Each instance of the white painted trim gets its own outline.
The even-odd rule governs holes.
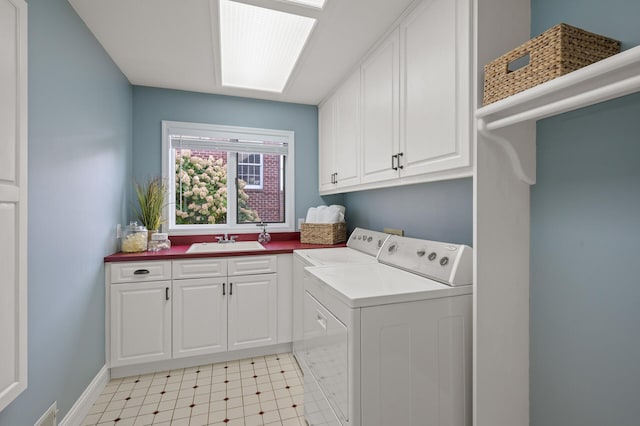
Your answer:
[[[320,191],[321,196],[367,190],[410,185],[422,183],[433,182],[447,180],[466,178],[473,176],[473,167],[466,167],[462,168],[440,172],[430,173],[422,175],[409,176],[374,182],[357,184],[352,186],[338,188],[330,190]]]
[[[0,183],[0,204],[7,203],[15,206],[16,214],[14,274],[15,279],[0,282],[0,287],[15,287],[15,300],[8,302],[8,308],[15,310],[14,325],[8,332],[14,335],[14,343],[2,342],[3,345],[9,345],[14,355],[6,358],[0,353],[0,361],[10,363],[9,368],[15,372],[10,383],[4,382],[0,391],[0,411],[13,402],[28,386],[28,278],[27,224],[28,220],[28,110],[27,106],[28,98],[28,3],[23,0],[7,0],[8,6],[15,7],[15,37],[16,49],[14,58],[2,58],[9,63],[9,68],[15,68],[17,85],[16,89],[15,118],[16,143],[15,152],[15,170],[14,181],[7,180]],[[0,324],[0,328],[6,329],[4,324]],[[7,370],[3,366],[3,373]]]
[[[50,415],[52,412],[54,415],[54,421],[53,426],[57,426],[57,415],[59,410],[57,408],[57,401],[54,401],[52,405],[47,409],[35,423],[34,426],[49,426],[44,423],[45,421]]]
[[[95,402],[99,397],[106,386],[110,379],[109,370],[105,364],[100,370],[91,382],[72,407],[59,424],[62,426],[80,426],[91,408]]]
[[[172,370],[228,361],[250,358],[258,356],[270,355],[278,353],[292,352],[292,343],[279,344],[212,354],[147,363],[111,368],[111,378],[118,378],[151,373],[154,372]]]
[[[168,180],[168,176],[174,176],[175,172],[173,163],[169,154],[169,142],[168,137],[171,131],[183,131],[191,133],[208,133],[215,132],[222,137],[235,138],[249,138],[253,135],[263,136],[268,135],[272,140],[286,142],[288,146],[285,170],[285,190],[286,194],[285,211],[285,224],[269,224],[269,230],[273,232],[295,232],[295,132],[288,130],[268,129],[201,123],[181,122],[162,120],[162,177]],[[240,234],[245,233],[254,233],[258,230],[254,224],[214,225],[181,225],[179,229],[175,229],[175,216],[170,216],[171,201],[175,199],[175,189],[173,185],[168,185],[168,202],[163,213],[168,222],[163,226],[164,232],[168,232],[172,235],[209,235],[213,233],[231,232]]]

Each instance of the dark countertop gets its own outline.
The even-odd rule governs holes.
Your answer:
[[[299,233],[282,233],[280,234],[272,234],[272,240],[269,244],[264,244],[265,250],[240,251],[216,253],[197,253],[187,254],[186,252],[192,243],[199,242],[210,242],[214,241],[214,236],[198,236],[170,237],[172,244],[171,249],[157,252],[150,252],[126,253],[118,252],[105,257],[104,262],[119,262],[138,261],[182,259],[239,256],[267,255],[291,253],[295,250],[302,249],[330,248],[335,247],[344,247],[346,243],[341,243],[332,245],[316,244],[304,244],[299,241]],[[257,234],[246,234],[239,237],[237,241],[257,241]]]

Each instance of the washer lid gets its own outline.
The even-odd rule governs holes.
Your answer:
[[[314,278],[305,283],[305,289],[312,294],[319,292],[327,292],[336,297],[351,308],[355,308],[453,296],[472,293],[472,286],[451,287],[433,280],[383,264],[370,264],[346,265],[309,267],[305,270]]]
[[[347,247],[339,247],[337,248],[329,248],[294,250],[294,253],[301,256],[313,265],[317,266],[322,265],[332,265],[358,263],[373,263],[377,262],[376,257]]]

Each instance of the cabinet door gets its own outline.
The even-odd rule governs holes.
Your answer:
[[[276,274],[264,274],[261,275],[230,277],[228,299],[228,349],[232,350],[263,346],[277,343],[277,283]]]
[[[0,0],[0,108],[0,127],[3,131],[0,140],[0,411],[15,399],[27,386],[27,180],[27,3],[22,0]]]
[[[171,281],[152,282],[121,284],[112,284],[110,288],[111,310],[111,366],[114,367],[132,364],[171,359]]]
[[[399,133],[398,129],[399,111],[399,39],[397,30],[361,65],[362,91],[362,183],[391,179],[398,176],[398,172],[392,169],[392,155],[397,154],[399,147]]]
[[[400,175],[407,176],[436,172],[470,165],[470,97],[470,27],[469,0],[426,0],[400,24],[401,60],[400,145],[402,170]]]
[[[337,188],[347,187],[360,183],[360,146],[361,142],[360,93],[360,73],[355,71],[340,88],[336,94],[335,115],[335,139],[334,160],[336,176],[335,180]]]
[[[173,280],[173,357],[178,358],[227,351],[227,325],[226,278],[201,278],[197,279]]]
[[[319,191],[329,191],[335,188],[333,176],[336,171],[334,165],[334,152],[336,147],[335,134],[335,117],[334,113],[335,101],[335,97],[330,97],[319,108],[318,112],[319,140]]]

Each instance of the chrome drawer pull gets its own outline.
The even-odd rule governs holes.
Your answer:
[[[326,331],[327,327],[327,321],[325,317],[319,312],[317,312],[317,321],[322,328]]]
[[[134,275],[145,275],[150,273],[151,272],[147,269],[139,269],[134,271]]]

